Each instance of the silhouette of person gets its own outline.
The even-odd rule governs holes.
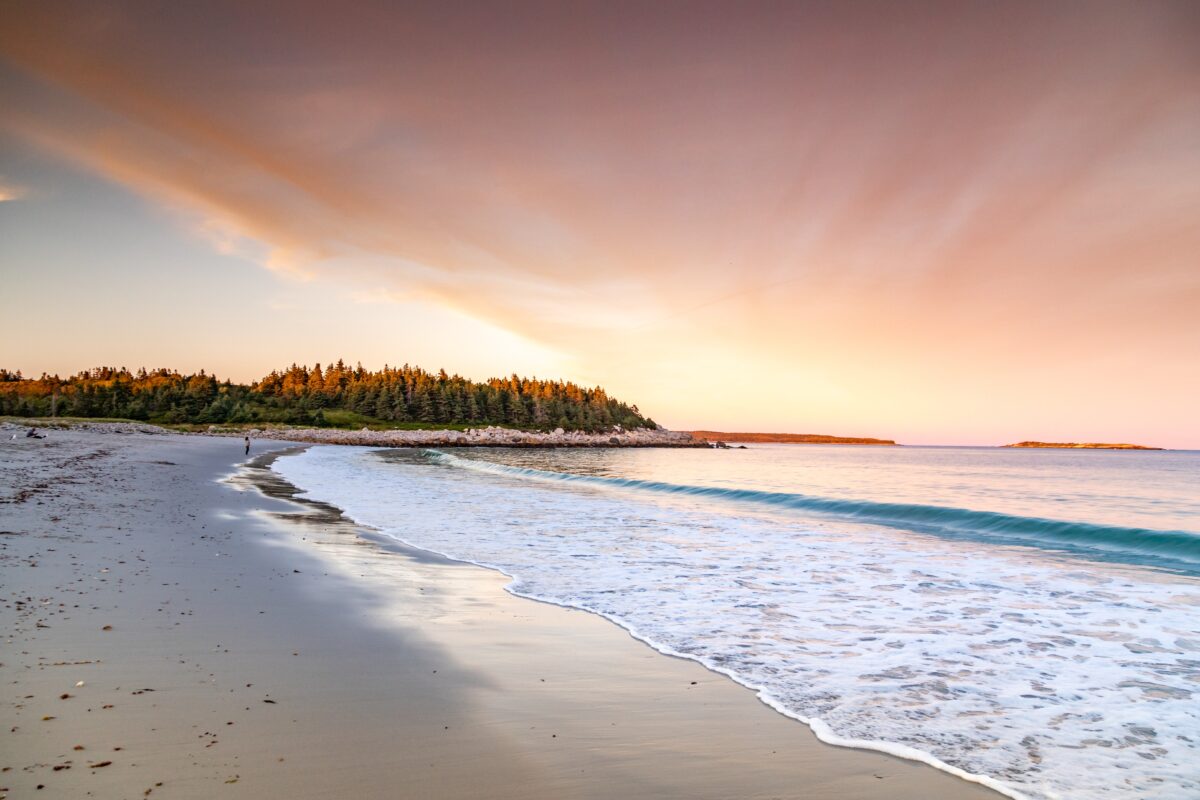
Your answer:
[[[250,440],[248,436],[244,437],[245,449],[245,454],[248,455],[250,448]]]

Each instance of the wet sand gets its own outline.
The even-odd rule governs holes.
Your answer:
[[[295,445],[255,442],[256,465],[243,469],[240,442],[226,439],[52,431],[46,440],[0,442],[0,618],[4,625],[0,797],[326,798],[996,798],[1000,795],[932,769],[885,755],[824,745],[804,726],[763,706],[750,691],[687,660],[664,657],[599,617],[511,596],[501,575],[397,545],[340,519],[336,509],[288,502],[288,486],[275,479],[260,457]]]

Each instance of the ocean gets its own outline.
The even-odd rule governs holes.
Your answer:
[[[321,446],[278,460],[273,467],[308,497],[340,507],[348,517],[408,544],[504,572],[514,594],[600,613],[661,652],[691,658],[757,691],[760,700],[808,725],[826,742],[892,752],[986,784],[1016,798],[1200,798],[1200,452],[1037,450],[978,448],[752,445],[744,450],[598,449],[488,449],[400,450]]]

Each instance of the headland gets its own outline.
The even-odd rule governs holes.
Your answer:
[[[800,444],[838,444],[855,445],[898,446],[894,440],[863,437],[845,437],[828,435],[780,433],[722,432],[702,430],[688,431],[694,438],[712,441],[743,443],[777,443]]]

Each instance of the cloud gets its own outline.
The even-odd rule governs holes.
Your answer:
[[[875,376],[983,386],[990,368],[1027,380],[1044,364],[1128,367],[1145,351],[1162,376],[1186,363],[1200,289],[1191,254],[1199,251],[1200,99],[1195,80],[1200,27],[1187,5],[1056,7],[947,6],[942,14],[850,4],[736,12],[720,4],[690,6],[686,21],[668,4],[632,9],[522,5],[510,9],[413,7],[398,15],[372,3],[335,11],[317,3],[285,19],[235,3],[203,15],[178,7],[150,17],[99,3],[66,10],[17,3],[0,29],[0,50],[11,65],[5,128],[189,215],[189,224],[216,247],[291,277],[349,285],[370,296],[442,304],[578,355],[582,370],[621,375],[632,353],[645,362],[721,360],[721,369],[796,370],[813,375],[829,408]],[[1063,382],[1062,406],[1083,400]]]
[[[10,182],[0,177],[0,202],[10,202],[18,200],[26,196],[28,190],[24,187]]]

